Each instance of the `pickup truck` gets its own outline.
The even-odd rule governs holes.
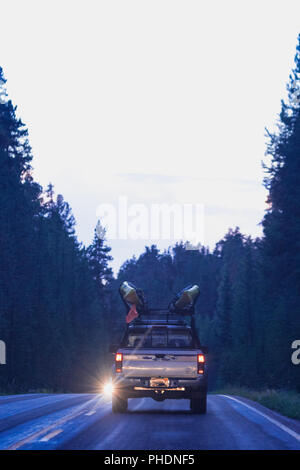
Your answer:
[[[174,316],[160,314],[154,318],[134,321],[127,328],[119,347],[111,347],[114,352],[112,408],[113,413],[121,413],[126,411],[128,404],[128,398],[149,397],[161,402],[166,399],[190,399],[190,408],[193,413],[206,414],[207,388],[207,378],[206,355],[207,349],[201,346],[194,327],[183,320]]]

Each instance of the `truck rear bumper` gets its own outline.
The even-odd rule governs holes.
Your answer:
[[[190,398],[196,394],[198,395],[205,394],[207,390],[207,380],[205,376],[194,378],[196,379],[186,379],[174,378],[170,379],[170,383],[169,387],[149,387],[150,378],[124,378],[114,376],[114,383],[115,393],[120,393],[129,398],[150,397],[159,400],[170,399],[168,398],[179,399]]]

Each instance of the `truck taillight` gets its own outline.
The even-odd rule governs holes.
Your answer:
[[[121,353],[116,353],[115,358],[115,368],[116,372],[120,373],[121,371],[122,373],[122,366],[123,358],[123,354]]]
[[[198,354],[197,357],[197,362],[200,363],[205,363],[205,356],[202,354]]]
[[[197,357],[197,370],[198,374],[204,374],[205,357],[203,354],[198,354]]]

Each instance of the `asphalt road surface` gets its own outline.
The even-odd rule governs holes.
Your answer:
[[[209,395],[207,415],[193,415],[190,410],[188,400],[167,400],[163,402],[157,402],[149,398],[129,400],[129,410],[124,414],[112,414],[110,400],[99,395],[87,394],[56,394],[52,395],[40,394],[0,396],[0,449],[61,449],[150,450],[160,450],[235,449],[300,449],[300,422],[286,418],[244,398],[219,395]]]

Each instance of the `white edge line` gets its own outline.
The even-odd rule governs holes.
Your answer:
[[[300,442],[300,434],[299,434],[286,426],[278,421],[270,417],[264,413],[249,405],[237,399],[227,395],[218,395],[220,396],[228,398],[239,403],[253,411],[262,416],[269,421],[293,437]]]

